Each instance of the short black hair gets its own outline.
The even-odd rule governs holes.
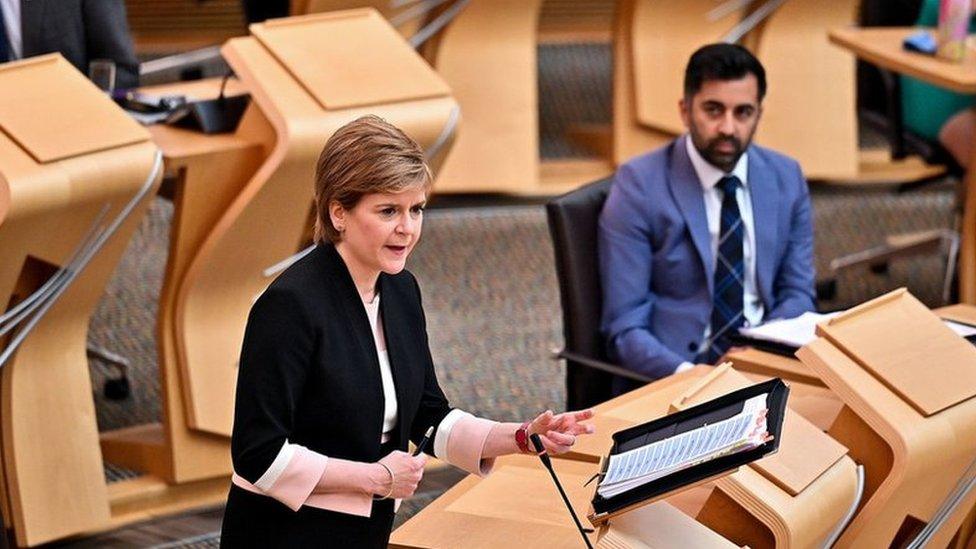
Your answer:
[[[738,80],[751,73],[756,77],[758,86],[758,102],[762,101],[766,92],[766,84],[765,71],[762,65],[756,57],[744,47],[735,44],[721,43],[716,43],[701,47],[691,55],[686,68],[684,82],[684,96],[687,100],[699,92],[705,81],[716,80]]]

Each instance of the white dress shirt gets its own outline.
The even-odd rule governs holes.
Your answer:
[[[705,210],[710,238],[710,244],[712,263],[709,267],[709,276],[713,276],[717,260],[723,191],[716,186],[720,180],[727,175],[736,176],[742,184],[736,189],[736,198],[744,228],[743,249],[744,272],[743,291],[743,308],[746,327],[761,324],[764,312],[764,306],[759,295],[756,280],[756,252],[754,220],[748,178],[748,154],[743,154],[731,172],[727,174],[704,159],[694,145],[689,135],[685,140],[688,155],[703,189]],[[706,325],[699,348],[699,352],[704,349],[711,334],[711,326],[709,321]],[[676,374],[692,367],[692,363],[686,362],[678,366]]]
[[[21,59],[23,49],[22,45],[20,0],[0,0],[0,9],[2,9],[3,17],[2,23],[5,27],[10,49],[14,59]]]

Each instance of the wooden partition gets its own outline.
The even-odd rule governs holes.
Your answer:
[[[839,541],[838,547],[900,546],[917,535],[936,516],[976,456],[976,364],[976,348],[946,327],[934,314],[904,290],[898,290],[854,308],[818,327],[818,339],[802,348],[797,354],[847,405],[829,433],[850,448],[851,455],[867,469],[865,503]],[[930,539],[931,547],[946,547],[976,502],[976,492],[969,492],[955,508],[946,511],[946,520]]]
[[[859,152],[855,89],[855,61],[850,55],[829,43],[826,29],[852,24],[856,19],[859,2],[855,0],[789,0],[770,16],[757,31],[755,53],[764,66],[769,86],[763,114],[755,139],[757,143],[785,153],[797,159],[807,177],[818,179],[857,179],[859,171]]]
[[[753,547],[810,547],[823,542],[838,525],[854,502],[856,489],[855,465],[844,447],[797,413],[793,407],[796,385],[792,385],[788,412],[779,452],[714,482],[671,497],[666,500],[711,529],[737,544]],[[691,370],[662,379],[597,406],[595,420],[597,434],[580,439],[568,458],[595,461],[609,452],[614,432],[660,417],[671,411],[701,402],[758,381],[725,367],[719,369],[699,366]]]
[[[538,99],[536,57],[538,15],[542,0],[472,0],[444,31],[438,42],[433,62],[435,68],[451,87],[462,110],[462,130],[438,177],[435,187],[436,192],[500,192],[518,194],[539,193]]]
[[[706,13],[717,5],[710,0],[690,0],[679,2],[663,0],[622,0],[618,2],[614,34],[613,127],[613,161],[617,164],[662,145],[685,131],[679,115],[678,101],[683,97],[684,68],[690,55],[702,45],[716,41],[742,17],[742,10],[737,10],[716,21],[706,19]]]
[[[0,372],[0,419],[2,435],[2,501],[4,525],[13,528],[18,545],[33,545],[107,526],[114,519],[102,464],[86,350],[88,322],[108,280],[159,184],[156,150],[145,130],[127,116],[58,54],[0,65],[0,254],[0,291],[6,312],[33,294],[54,276],[77,275],[46,313],[37,312],[39,320]],[[90,236],[104,235],[104,244],[84,267],[69,262]],[[0,342],[0,352],[11,348],[30,323],[26,321]]]

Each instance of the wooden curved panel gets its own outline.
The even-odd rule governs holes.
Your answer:
[[[863,505],[838,542],[837,547],[873,547],[890,545],[898,536],[904,522],[912,517],[924,523],[931,520],[942,501],[953,489],[968,465],[976,456],[976,400],[970,399],[927,417],[924,416],[845,352],[824,338],[819,338],[798,351],[797,356],[820,376],[848,407],[831,429],[831,434],[851,449],[851,454],[867,468],[867,486]],[[945,548],[976,501],[976,492],[970,492],[931,539],[930,546]],[[937,349],[933,349],[926,368],[918,372],[918,383],[923,385],[930,376],[939,375],[941,360]]]
[[[788,0],[767,20],[761,31],[755,53],[765,67],[769,90],[764,103],[764,113],[756,135],[756,142],[796,158],[807,177],[815,179],[834,179],[857,178],[859,157],[855,96],[855,60],[847,52],[829,43],[827,29],[851,25],[856,20],[857,0]]]
[[[456,104],[449,96],[327,112],[260,42],[254,39],[234,39],[224,49],[224,56],[251,91],[254,102],[271,124],[277,136],[273,150],[207,236],[187,270],[177,298],[175,334],[180,360],[187,423],[193,428],[225,436],[231,432],[237,365],[246,317],[252,303],[270,281],[262,271],[298,251],[307,228],[306,217],[311,201],[315,161],[328,137],[342,125],[364,114],[377,114],[401,128],[425,147],[436,141]],[[327,28],[318,34],[323,41],[331,38]]]
[[[536,57],[536,32],[541,0],[472,0],[445,30],[440,40],[434,64],[437,70],[450,86],[461,108],[462,124],[460,133],[435,182],[435,192],[486,192],[531,193],[539,184],[538,101]]]
[[[3,448],[3,483],[18,544],[33,545],[109,525],[109,503],[104,479],[86,351],[88,321],[129,239],[154,195],[150,188],[127,219],[26,338],[10,362],[3,368],[0,407]],[[106,205],[110,206],[106,219],[112,219],[142,189],[151,169],[156,150],[142,129],[142,143],[116,148],[41,165],[4,134],[0,134],[0,178],[9,192],[4,201],[6,214],[0,226],[0,288],[4,301],[4,310],[46,281],[53,270],[64,264]],[[43,86],[57,86],[66,75],[66,68],[49,74]],[[99,103],[97,111],[111,103],[98,93],[87,100]],[[52,126],[39,118],[32,131],[43,133]],[[75,98],[75,108],[85,112],[87,106],[84,96]]]
[[[635,156],[655,149],[673,139],[675,133],[652,128],[638,120],[635,77],[634,42],[634,16],[636,5],[642,0],[620,0],[618,3],[614,27],[613,116],[612,162],[620,164]],[[681,94],[679,85],[677,93]],[[677,110],[677,104],[672,105]]]
[[[636,0],[634,4],[634,11],[631,19],[634,81],[633,89],[637,120],[644,125],[673,134],[682,134],[685,129],[678,110],[678,101],[682,98],[685,67],[691,54],[701,46],[720,40],[725,33],[739,21],[743,13],[737,11],[715,21],[709,21],[706,14],[718,5],[712,0],[685,0],[678,2],[663,0]]]

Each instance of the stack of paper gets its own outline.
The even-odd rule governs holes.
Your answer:
[[[816,325],[840,313],[821,314],[810,312],[805,312],[801,316],[791,319],[774,320],[755,327],[747,328],[740,328],[739,332],[743,335],[754,339],[772,342],[798,348],[803,346],[816,339]]]
[[[742,412],[728,419],[692,430],[625,452],[610,456],[606,473],[597,490],[600,497],[609,498],[670,474],[731,453],[750,450],[764,443],[767,439],[766,406],[767,393],[750,398],[745,402]]]
[[[841,313],[839,312],[823,314],[807,312],[796,318],[775,320],[753,327],[739,329],[740,334],[756,340],[767,341],[797,348],[801,347],[813,341],[817,337],[815,332],[817,324],[821,323]],[[948,320],[944,320],[945,325],[964,338],[976,335],[976,327]]]

